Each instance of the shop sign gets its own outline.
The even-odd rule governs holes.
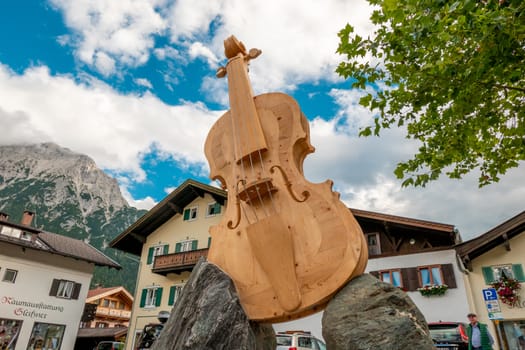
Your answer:
[[[17,299],[11,296],[3,296],[0,300],[0,304],[12,305],[16,307],[13,311],[13,315],[20,317],[37,318],[42,319],[46,319],[49,311],[54,311],[63,312],[65,307],[58,305],[49,304],[42,302],[37,302]]]

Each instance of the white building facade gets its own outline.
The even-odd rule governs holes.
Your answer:
[[[94,248],[80,241],[50,233],[39,231],[27,225],[9,223],[3,214],[0,218],[0,349],[19,350],[70,350],[74,347],[85,302],[95,265],[110,266],[120,269],[119,265]]]

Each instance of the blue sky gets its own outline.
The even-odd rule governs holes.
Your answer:
[[[371,10],[365,0],[291,0],[287,1],[225,0],[214,1],[176,0],[44,0],[38,1],[20,0],[2,3],[0,14],[0,122],[4,129],[0,144],[51,142],[89,156],[109,174],[117,178],[125,197],[131,205],[148,209],[189,177],[208,183],[208,166],[203,154],[203,144],[210,127],[228,108],[227,80],[215,78],[215,70],[224,63],[223,40],[233,33],[249,48],[256,47],[264,52],[250,65],[250,77],[256,94],[276,91],[288,93],[297,100],[311,124],[311,140],[317,151],[305,159],[305,176],[314,183],[332,179],[344,202],[351,207],[452,224],[467,238],[480,234],[522,211],[525,196],[524,167],[512,170],[498,184],[478,189],[476,173],[459,180],[441,179],[424,188],[403,188],[392,172],[396,164],[411,157],[419,145],[404,138],[403,130],[393,129],[383,133],[381,137],[357,138],[358,128],[370,124],[374,116],[357,104],[362,92],[350,89],[350,84],[333,73],[341,58],[335,54],[338,42],[337,32],[350,22],[361,36],[373,34],[373,27],[369,20]]]

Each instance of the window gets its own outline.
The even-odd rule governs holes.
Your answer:
[[[367,233],[366,235],[369,255],[377,255],[381,254],[381,249],[380,244],[379,233]]]
[[[49,296],[55,296],[59,298],[69,299],[73,299],[77,300],[78,299],[81,287],[81,284],[77,283],[73,281],[54,279],[51,288]]]
[[[443,264],[439,265],[412,267],[397,268],[386,270],[370,271],[370,274],[385,282],[391,283],[395,286],[400,287],[407,291],[417,291],[417,289],[426,285],[437,284],[446,284],[449,289],[457,287],[455,276],[454,267],[452,264]]]
[[[521,264],[506,264],[504,265],[500,265],[488,266],[482,267],[482,271],[486,284],[489,285],[494,282],[498,281],[502,277],[513,278],[521,282],[525,282],[525,275]]]
[[[189,251],[196,250],[198,246],[198,240],[187,240],[183,241],[176,243],[176,247],[175,251],[176,253],[180,252],[184,252]]]
[[[108,323],[104,322],[96,322],[95,327],[98,328],[108,328]]]
[[[22,232],[21,236],[20,237],[22,240],[31,241],[32,237],[32,234],[27,232]]]
[[[184,210],[183,216],[183,220],[185,221],[189,221],[194,220],[197,218],[197,207],[191,207],[193,208],[188,208]]]
[[[154,261],[154,257],[156,256],[168,254],[169,249],[169,245],[165,244],[164,245],[160,244],[149,248],[148,252],[147,263],[149,265],[151,265]]]
[[[221,207],[219,203],[215,202],[213,203],[208,204],[206,214],[207,217],[215,216],[221,213]]]
[[[20,229],[18,229],[6,226],[3,226],[1,232],[1,234],[5,234],[4,235],[16,238],[20,238],[20,236],[22,232]]]
[[[20,331],[21,330],[23,321],[0,317],[0,349],[15,349]]]
[[[109,305],[109,300],[105,299],[102,299],[101,306],[104,307],[108,307]]]
[[[16,270],[10,269],[6,269],[6,272],[5,270],[4,275],[2,281],[7,282],[15,283],[18,271]]]
[[[56,350],[61,349],[61,345],[65,329],[65,325],[52,324],[35,322],[32,331],[27,349],[39,349]]]
[[[379,278],[384,282],[389,283],[397,287],[403,287],[403,285],[401,275],[401,271],[399,270],[384,270],[379,272]]]
[[[110,300],[109,303],[109,308],[111,308],[115,309],[116,307],[116,301],[114,300]]]
[[[298,337],[298,346],[300,347],[304,347],[310,349],[312,348],[312,339],[308,337]]]
[[[440,264],[433,266],[428,266],[418,267],[418,271],[420,280],[420,285],[423,287],[429,285],[443,285],[443,277]]]
[[[174,304],[182,292],[184,285],[173,285],[175,286],[171,286],[170,289],[168,301],[168,305],[170,306],[174,305]]]
[[[155,306],[160,306],[161,302],[162,294],[162,288],[160,287],[149,287],[142,290],[140,305],[140,307],[146,308],[157,307]]]
[[[56,297],[60,297],[70,299],[72,295],[74,284],[73,282],[69,281],[60,281]]]

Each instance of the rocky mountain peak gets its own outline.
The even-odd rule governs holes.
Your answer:
[[[75,196],[80,204],[82,212],[88,215],[99,208],[110,207],[117,210],[128,206],[120,191],[117,181],[100,170],[92,159],[85,155],[80,154],[52,143],[43,143],[41,144],[32,144],[0,146],[0,175],[3,179],[0,183],[0,189],[11,186],[14,182],[45,179],[55,183],[55,194],[47,197],[49,204],[63,202],[66,197]]]
[[[89,157],[51,143],[0,146],[0,211],[8,214],[12,222],[20,222],[24,210],[30,210],[35,214],[32,225],[47,231],[85,241],[120,263],[123,269],[119,271],[96,267],[92,283],[104,282],[109,285],[123,285],[130,291],[134,291],[137,268],[136,258],[129,258],[127,254],[108,247],[108,243],[117,235],[122,232],[146,212],[131,207],[122,196],[117,181],[99,169],[93,160]]]

